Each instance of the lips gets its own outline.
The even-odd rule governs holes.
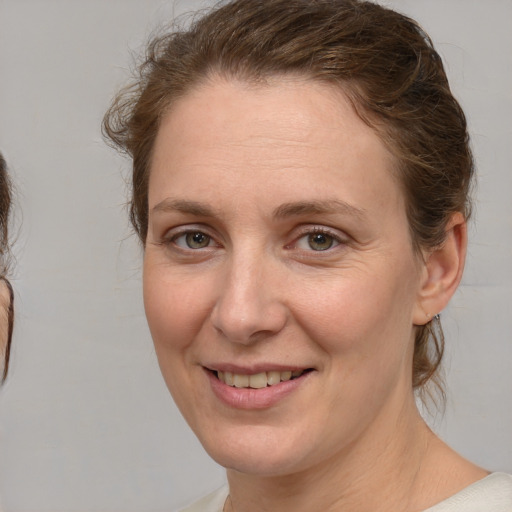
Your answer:
[[[303,387],[311,374],[315,373],[314,368],[304,368],[300,369],[296,367],[288,368],[281,366],[268,368],[265,372],[265,366],[260,366],[250,369],[224,363],[221,367],[216,366],[203,367],[209,380],[212,392],[220,401],[231,408],[242,410],[257,410],[266,409],[276,406]]]
[[[239,388],[245,388],[260,389],[271,386],[300,377],[304,373],[309,370],[287,370],[285,371],[273,371],[261,372],[253,374],[242,374],[225,371],[226,372],[220,371],[215,372],[218,379],[229,386]]]

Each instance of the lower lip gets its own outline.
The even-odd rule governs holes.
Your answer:
[[[213,392],[218,399],[225,404],[233,408],[249,410],[252,409],[265,409],[273,406],[280,402],[298,389],[313,372],[308,372],[292,380],[280,382],[281,383],[259,389],[247,388],[238,388],[227,385],[216,377],[212,371],[205,370],[210,382],[211,387]]]

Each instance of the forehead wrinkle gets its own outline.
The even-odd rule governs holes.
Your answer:
[[[290,129],[278,131],[273,127],[274,131],[271,136],[268,133],[268,126],[261,133],[257,133],[253,130],[250,134],[242,135],[227,142],[227,145],[235,147],[252,148],[266,148],[285,149],[292,148],[290,149],[303,148],[307,149],[319,147],[312,140],[313,130],[304,131],[296,130],[292,133]],[[215,142],[210,145],[215,146],[219,143]]]

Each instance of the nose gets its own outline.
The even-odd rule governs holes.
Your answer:
[[[221,276],[217,300],[212,310],[211,317],[214,328],[225,338],[232,342],[249,345],[259,340],[270,338],[280,332],[285,326],[287,319],[287,308],[282,299],[282,285],[279,272],[274,265],[268,263],[264,257],[258,257],[254,254],[234,256],[226,264],[225,272]]]

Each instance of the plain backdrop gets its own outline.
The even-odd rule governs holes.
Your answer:
[[[178,14],[209,4],[201,1],[127,0],[0,0],[0,144],[17,185],[17,236],[13,282],[16,292],[16,324],[11,375],[0,393],[0,493],[5,512],[171,511],[223,483],[223,470],[209,459],[178,413],[161,378],[143,312],[140,280],[141,252],[129,229],[125,207],[128,162],[105,146],[100,133],[101,118],[114,92],[127,80],[133,54],[137,54],[152,30]],[[512,472],[512,61],[512,0],[394,0],[385,3],[418,19],[431,35],[445,61],[452,87],[467,112],[478,169],[478,189],[467,269],[463,285],[443,317],[447,337],[448,409],[432,418],[433,427],[460,452],[487,468]]]

